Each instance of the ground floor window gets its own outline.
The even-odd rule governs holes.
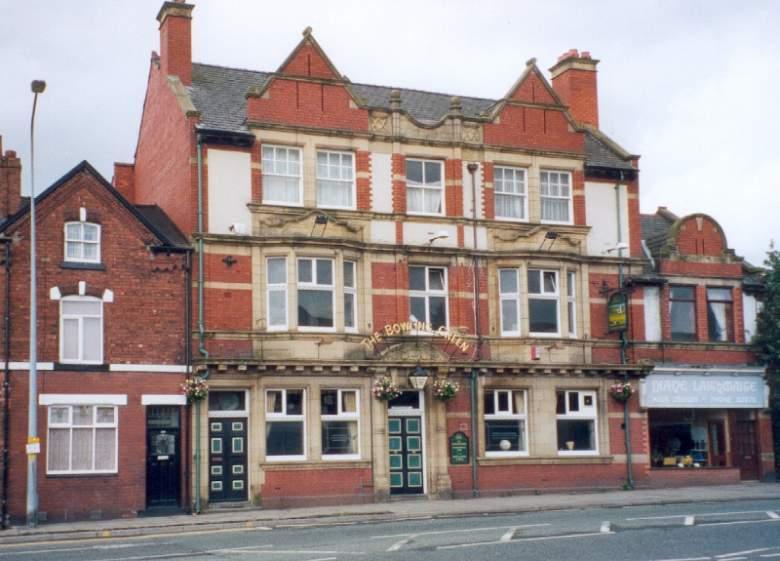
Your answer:
[[[595,391],[572,390],[558,390],[556,394],[556,410],[557,442],[559,454],[563,455],[586,454],[594,454],[598,452],[597,435],[597,397]]]
[[[304,397],[305,391],[301,389],[266,390],[266,457],[270,460],[294,460],[305,459],[305,432]]]
[[[113,406],[87,405],[53,405],[48,408],[48,440],[47,473],[54,474],[97,473],[117,473],[117,408]]]
[[[486,391],[484,397],[485,440],[486,456],[502,456],[523,455],[527,453],[526,394],[525,390],[510,390],[497,389]]]
[[[677,468],[682,467],[721,467],[727,465],[726,450],[726,435],[727,415],[725,410],[697,409],[651,409],[648,414],[650,434],[651,460],[653,467]]]
[[[359,423],[358,390],[349,390],[323,389],[320,395],[322,430],[321,436],[322,454],[324,459],[347,459],[359,457]]]

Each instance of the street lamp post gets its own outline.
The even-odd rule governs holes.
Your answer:
[[[30,202],[30,295],[29,372],[28,417],[28,432],[27,447],[28,457],[26,519],[28,527],[37,527],[38,519],[37,458],[40,446],[37,431],[37,328],[36,235],[34,161],[34,131],[35,113],[38,94],[43,93],[46,86],[45,80],[34,80],[31,84],[31,89],[34,94],[34,98],[30,126],[30,167],[31,173]]]

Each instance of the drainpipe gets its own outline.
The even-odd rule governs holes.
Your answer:
[[[202,153],[202,137],[198,133],[197,138],[197,217],[198,239],[198,322],[199,354],[202,359],[208,359],[208,352],[205,347],[204,304],[204,250],[203,233],[204,229],[203,218],[203,176]],[[194,509],[196,514],[201,513],[201,416],[202,400],[195,402],[195,505]],[[205,380],[210,376],[207,366],[200,378]]]
[[[184,255],[184,325],[185,343],[184,348],[185,378],[190,378],[192,370],[192,351],[191,347],[192,341],[191,311],[192,300],[191,296],[192,274],[192,255],[189,249]],[[191,505],[191,496],[190,471],[188,467],[188,462],[184,462],[184,484],[185,494],[183,500],[185,505]],[[191,419],[189,415],[186,415],[186,433],[187,437],[184,441],[185,445],[185,458],[190,458],[191,444]]]
[[[472,213],[473,253],[472,255],[473,285],[475,334],[477,339],[476,344],[474,360],[479,361],[481,357],[481,351],[482,339],[480,325],[479,270],[479,260],[477,254],[477,218],[475,174],[478,168],[477,163],[468,163],[467,169],[471,177]],[[471,448],[472,497],[480,497],[479,487],[477,458],[478,454],[478,432],[477,419],[478,409],[477,405],[478,393],[478,371],[476,367],[472,367],[470,384],[471,388],[470,410],[472,443]]]
[[[10,277],[11,271],[11,260],[10,245],[11,239],[3,236],[0,240],[5,246],[4,262],[5,270],[5,296],[4,319],[4,353],[5,361],[3,377],[3,398],[4,402],[3,413],[2,478],[2,499],[0,517],[0,523],[3,529],[9,528],[8,500],[9,478],[9,429],[10,413],[9,409],[10,389],[10,340],[11,318],[10,308],[11,300],[10,291],[11,281]]]
[[[627,489],[634,490],[634,485],[632,463],[632,457],[629,403],[627,399],[624,404],[623,416],[626,456],[626,485]],[[617,222],[617,238],[618,244],[623,243],[622,234],[622,221],[620,201],[620,188],[621,184],[624,180],[624,175],[622,171],[620,173],[620,182],[615,185],[616,208]],[[626,350],[628,343],[626,335],[626,330],[620,331],[620,364],[624,366],[627,362]],[[619,289],[622,293],[624,287],[623,248],[618,248],[618,255],[620,260],[618,266],[618,281]],[[623,373],[625,383],[628,383],[629,379],[627,369]],[[627,313],[630,302],[628,296],[626,299]]]

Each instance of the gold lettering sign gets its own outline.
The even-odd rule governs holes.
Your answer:
[[[362,340],[361,344],[365,346],[368,350],[372,350],[386,338],[396,336],[406,335],[410,334],[415,335],[433,335],[444,338],[447,342],[456,346],[461,352],[466,353],[470,347],[469,343],[461,337],[459,333],[450,330],[445,326],[441,326],[435,330],[429,322],[411,321],[399,322],[385,325],[381,328]]]

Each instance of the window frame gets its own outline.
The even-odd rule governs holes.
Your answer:
[[[529,221],[528,170],[522,167],[503,165],[495,165],[494,170],[494,180],[493,184],[494,196],[494,215],[497,220],[525,223]],[[522,217],[501,216],[498,212],[498,206],[497,201],[499,196],[520,198],[522,202],[521,207],[522,213]],[[518,172],[522,174],[522,193],[512,193],[499,191],[499,181],[497,178],[499,170],[501,170],[502,178],[500,181],[503,187],[504,180],[503,175],[510,170],[515,177],[512,181],[513,185],[517,183],[516,176]]]
[[[117,474],[119,466],[118,445],[119,438],[118,425],[118,420],[119,411],[117,405],[92,403],[86,404],[72,403],[74,404],[51,404],[47,406],[47,419],[46,438],[47,442],[46,459],[46,475],[83,475],[106,474]],[[75,470],[72,468],[73,462],[73,434],[74,428],[80,430],[91,429],[92,435],[92,463],[93,469],[86,470],[80,469]],[[53,428],[57,430],[69,429],[69,456],[68,460],[69,470],[54,470],[50,468],[51,448],[52,439],[50,433]],[[97,458],[96,453],[96,441],[97,429],[114,429],[114,469],[94,469]],[[92,421],[90,425],[73,425],[73,407],[90,407],[92,411]],[[57,408],[68,408],[68,423],[52,423],[52,410]],[[98,408],[113,409],[113,423],[99,423],[97,417]]]
[[[323,429],[324,423],[330,421],[338,421],[355,422],[357,427],[356,444],[356,448],[357,452],[352,454],[326,454],[322,452],[321,457],[323,461],[357,460],[361,460],[361,452],[360,439],[361,435],[360,418],[360,390],[356,388],[332,388],[324,387],[320,389],[320,404],[322,399],[322,392],[327,391],[337,391],[337,413],[327,415],[323,413],[320,405],[320,425],[321,435],[324,434]],[[350,392],[355,394],[356,411],[352,413],[342,411],[343,407],[343,393]]]
[[[264,187],[262,193],[262,204],[267,205],[301,207],[304,205],[303,183],[304,177],[304,170],[303,151],[301,147],[288,145],[270,144],[263,143],[260,148],[261,170],[261,176],[264,184],[264,180],[266,176],[271,176],[289,178],[297,177],[298,181],[298,198],[296,202],[272,200],[266,197],[267,191]],[[265,149],[274,149],[274,155],[273,162],[277,161],[276,154],[276,150],[296,151],[299,157],[298,161],[300,174],[296,175],[275,173],[270,173],[266,170],[265,159]],[[285,163],[290,161],[286,159]]]
[[[336,332],[336,300],[335,296],[336,288],[336,259],[332,257],[306,256],[296,257],[296,319],[297,329],[302,332]],[[301,325],[300,318],[300,294],[302,290],[307,291],[330,292],[331,299],[332,321],[332,326],[309,326]],[[317,280],[317,273],[319,266],[318,261],[328,261],[331,265],[331,285],[318,284]],[[299,274],[301,261],[312,261],[312,278],[311,282],[301,282]]]
[[[405,162],[407,170],[405,175],[406,189],[406,212],[410,215],[435,216],[446,216],[446,199],[445,192],[446,182],[444,162],[440,160],[417,158],[407,158]],[[425,199],[424,195],[426,190],[433,191],[438,191],[440,196],[440,204],[441,210],[438,212],[426,212],[422,210],[410,210],[409,197],[409,189],[421,189],[423,194],[422,201],[423,209],[425,206]],[[440,185],[434,186],[427,184],[425,178],[425,164],[432,163],[439,166],[440,174]],[[411,182],[408,175],[408,162],[420,162],[422,169],[422,183]]]
[[[104,364],[105,360],[104,351],[104,303],[102,299],[96,297],[83,295],[69,295],[61,298],[59,308],[59,362],[62,364]],[[99,319],[100,338],[99,343],[99,359],[95,360],[84,360],[84,318]],[[67,358],[64,356],[65,344],[65,330],[64,328],[65,320],[78,320],[78,359]],[[65,314],[63,310],[67,302],[85,302],[98,303],[100,306],[100,316],[88,314]]]
[[[263,395],[264,397],[263,407],[265,416],[264,421],[266,425],[264,447],[265,462],[275,462],[306,461],[308,457],[308,451],[307,402],[307,391],[305,387],[297,388],[274,388],[265,388]],[[302,455],[270,455],[268,452],[268,441],[267,426],[269,422],[271,423],[275,422],[302,423]],[[287,414],[287,391],[302,391],[301,406],[301,415],[293,415]],[[267,411],[268,395],[269,392],[281,392],[282,396],[282,413],[271,412]]]
[[[266,331],[285,331],[289,329],[289,305],[288,282],[289,272],[287,268],[287,256],[268,256],[266,259]],[[276,324],[272,325],[270,322],[271,296],[271,292],[279,292],[283,293],[285,320],[284,324]],[[269,272],[270,268],[269,263],[274,260],[282,261],[285,278],[284,282],[280,283],[271,283]]]
[[[426,323],[431,325],[434,332],[437,329],[430,320],[430,297],[444,297],[445,320],[444,327],[449,328],[449,308],[448,285],[448,267],[444,266],[430,265],[421,265],[409,264],[409,277],[411,280],[411,268],[423,268],[425,272],[425,285],[426,287],[424,291],[410,288],[408,289],[410,312],[411,317],[411,300],[413,297],[420,298],[424,298],[425,302],[426,318],[416,318],[418,322]],[[432,269],[440,269],[444,272],[443,277],[443,290],[430,289],[430,282],[429,271]]]
[[[547,224],[555,224],[570,225],[574,223],[573,208],[573,182],[572,184],[573,175],[570,170],[542,169],[539,176],[539,186],[540,222]],[[564,175],[568,177],[569,195],[566,197],[558,195],[546,195],[542,193],[543,185],[543,178],[544,174],[551,174]],[[543,218],[544,199],[563,200],[568,200],[567,212],[568,214],[568,220],[562,221]]]
[[[502,337],[520,337],[522,332],[521,319],[521,269],[517,267],[500,267],[498,270],[499,308],[500,333]],[[517,330],[511,331],[504,330],[504,310],[503,301],[514,301],[517,316],[516,319]],[[510,271],[514,273],[517,288],[516,292],[504,292],[502,288],[502,273],[506,271]]]
[[[561,337],[561,300],[560,271],[552,269],[532,267],[528,267],[526,275],[526,294],[529,336],[536,337]],[[541,300],[554,301],[556,305],[556,332],[536,332],[532,330],[531,300]],[[544,273],[553,273],[555,276],[555,281],[556,289],[554,293],[545,291],[544,286]],[[533,272],[539,273],[539,284],[541,293],[532,293],[528,277]]]
[[[567,324],[568,334],[570,338],[577,338],[577,316],[576,305],[577,301],[576,296],[577,292],[576,287],[576,280],[577,276],[576,271],[568,270],[566,274],[567,285],[566,294]]]
[[[63,253],[64,261],[70,263],[77,263],[98,264],[102,263],[101,250],[102,230],[101,225],[93,222],[81,221],[68,221],[64,223]],[[81,257],[70,257],[68,254],[68,243],[76,243],[81,249]],[[84,247],[86,244],[95,245],[97,249],[95,259],[89,259],[84,256]],[[97,233],[96,241],[90,241],[84,239],[85,226],[94,227]],[[74,239],[69,238],[68,233],[68,227],[72,225],[78,225],[80,228],[80,238]]]
[[[356,177],[356,156],[354,152],[350,151],[342,151],[322,148],[316,150],[315,159],[315,206],[318,208],[335,209],[350,210],[356,210],[357,206]],[[350,167],[352,176],[350,180],[327,178],[320,177],[319,172],[319,157],[321,153],[329,157],[336,154],[340,158],[347,155],[350,157],[351,163]],[[345,183],[349,182],[351,204],[347,206],[322,204],[319,200],[320,184],[320,180],[324,181]],[[327,166],[331,166],[330,162],[328,162]]]
[[[357,261],[352,259],[344,259],[342,262],[342,298],[343,320],[344,332],[355,333],[359,331],[358,326],[358,281],[357,276],[358,272]],[[352,326],[347,325],[346,303],[348,294],[352,296]],[[348,266],[352,266],[352,286],[347,286],[345,271]]]
[[[493,399],[493,409],[494,413],[490,414],[483,411],[483,424],[485,447],[485,458],[525,457],[529,456],[530,452],[528,417],[528,390],[523,388],[510,389],[506,388],[489,388],[484,391],[492,393]],[[525,445],[525,450],[509,451],[487,451],[487,422],[491,420],[502,421],[523,421],[523,442]],[[499,410],[499,394],[504,393],[508,394],[508,402],[510,405],[510,409],[514,409],[514,394],[522,391],[524,412],[504,411]]]
[[[558,421],[563,420],[572,420],[593,421],[593,430],[594,450],[565,450],[558,449],[557,451],[559,456],[595,456],[599,455],[600,444],[599,439],[599,413],[598,392],[595,390],[583,389],[574,389],[558,388],[556,391],[556,448],[558,448]],[[572,412],[569,411],[569,394],[574,393],[579,395],[578,400],[581,404],[585,401],[581,398],[587,395],[592,397],[593,404],[590,408],[592,413],[588,411],[583,412],[580,405],[580,411]],[[562,414],[557,413],[557,394],[561,392],[564,393],[565,412]]]
[[[668,296],[668,309],[670,330],[669,334],[671,341],[692,342],[696,342],[699,338],[699,331],[697,317],[698,311],[696,290],[696,286],[692,285],[681,285],[670,285]],[[693,331],[690,337],[675,337],[675,333],[672,318],[672,309],[675,302],[687,302],[692,304],[693,308],[692,321]],[[674,288],[684,288],[692,290],[692,295],[690,299],[684,299],[679,297],[674,298]]]
[[[734,343],[736,339],[734,315],[734,300],[733,287],[729,286],[707,286],[705,289],[705,297],[707,308],[707,331],[708,341],[714,343]],[[725,326],[726,336],[722,339],[713,338],[712,333],[713,326],[710,317],[711,313],[710,308],[710,304],[722,304],[725,308],[726,325]],[[728,290],[728,300],[716,299],[712,299],[710,296],[710,290]]]

